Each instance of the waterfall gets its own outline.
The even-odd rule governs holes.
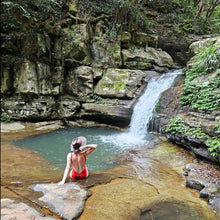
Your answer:
[[[183,73],[180,69],[175,71],[169,72],[158,77],[153,77],[148,83],[147,87],[142,96],[138,100],[134,107],[132,115],[130,124],[127,130],[121,134],[109,137],[102,137],[102,141],[107,142],[112,142],[115,146],[120,145],[121,148],[134,146],[146,144],[147,140],[146,135],[147,137],[147,129],[149,121],[156,105],[159,99],[161,94],[166,90],[171,87],[175,79],[179,75]]]
[[[133,110],[133,112],[131,120],[128,131],[127,132],[133,135],[142,137],[142,136],[146,134],[147,130],[147,126],[154,109],[159,99],[161,94],[166,90],[171,87],[177,75],[181,73],[181,71],[175,71],[173,72],[169,72],[160,76],[161,77],[155,77],[153,78],[149,81],[146,89],[142,96],[140,97]]]

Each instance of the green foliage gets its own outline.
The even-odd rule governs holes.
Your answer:
[[[191,76],[196,77],[203,74],[209,73],[220,67],[220,54],[217,48],[213,43],[210,47],[205,47],[201,49],[199,53],[198,53],[192,58],[192,62],[195,63],[195,64],[191,70],[190,70],[188,75],[191,77],[187,79],[191,80],[192,79]]]
[[[107,20],[109,19],[104,19],[104,22],[106,22],[102,25],[105,32],[106,36],[108,40],[115,40],[117,39],[117,35],[119,28],[120,30],[121,24],[115,24],[111,21]]]
[[[182,105],[188,105],[195,109],[206,110],[211,110],[220,109],[220,93],[219,89],[220,81],[220,77],[217,75],[216,77],[212,79],[209,83],[206,84],[189,82],[185,84],[183,95],[180,99],[179,103]]]
[[[219,21],[219,12],[220,2],[218,1],[206,0],[208,1],[194,0],[189,1],[185,0],[181,1],[182,0],[165,0],[161,1],[157,0],[150,0],[146,2],[148,2],[148,6],[161,13],[165,14],[165,21],[175,25],[174,34],[177,35],[181,35],[190,33],[201,34],[219,33],[220,28]]]
[[[203,48],[193,59],[194,65],[190,70],[186,72],[185,84],[183,90],[183,95],[180,99],[180,105],[188,105],[194,109],[207,110],[211,110],[220,109],[220,93],[219,89],[220,83],[220,72],[218,68],[220,67],[220,55],[215,46],[216,45],[212,45],[208,48]],[[202,75],[205,75],[216,70],[215,76],[207,82],[193,81],[196,78]]]
[[[189,130],[189,126],[187,126],[185,125],[183,120],[181,119],[183,118],[176,117],[178,118],[174,118],[170,119],[170,124],[166,127],[165,132],[170,132],[171,134],[180,133],[184,133]]]
[[[104,104],[105,104],[105,100],[99,96],[97,95],[91,95],[89,100],[88,101],[89,103]]]
[[[11,120],[9,116],[5,114],[1,114],[1,122],[11,122]]]
[[[48,18],[53,16],[53,20],[55,18],[61,7],[62,2],[61,2],[57,0],[43,0],[39,1],[31,0],[13,0],[9,1],[2,1],[1,4],[1,31],[5,33],[8,33],[12,31],[25,31],[29,28],[36,22],[47,19]]]
[[[195,138],[199,138],[203,137],[207,139],[206,145],[208,146],[208,150],[209,150],[212,156],[220,155],[220,122],[219,120],[219,124],[216,125],[217,129],[216,134],[218,136],[211,137],[205,133],[204,132],[200,127],[193,127],[187,126],[184,122],[182,118],[176,117],[178,118],[172,118],[171,117],[170,122],[166,127],[165,132],[172,133],[170,134],[175,134],[177,133],[189,135]]]
[[[212,138],[207,141],[207,145],[209,146],[208,150],[210,151],[212,156],[216,156],[220,154],[220,137],[214,137]]]
[[[210,151],[213,156],[219,155],[220,153],[220,120],[219,122],[216,126],[217,128],[217,132],[216,130],[217,137],[213,137],[208,139],[207,144],[209,146],[208,150]]]
[[[130,31],[136,26],[136,28],[149,28],[150,24],[146,17],[145,13],[143,12],[141,4],[137,4],[137,1],[121,0],[106,0],[102,1],[92,0],[78,0],[76,2],[78,15],[88,22],[88,23],[93,21],[94,17],[98,18],[97,17],[101,15],[105,18],[103,27],[107,36],[113,39],[115,38],[119,31],[125,30]]]
[[[208,147],[209,146],[208,150],[211,152],[212,156],[220,155],[220,121],[218,121],[219,123],[215,126],[217,127],[217,131],[215,133],[218,135],[215,137],[209,138],[207,142]]]
[[[219,18],[220,12],[220,6],[219,4],[216,8],[216,9],[213,14],[213,15],[210,19],[210,26],[212,26],[215,31],[215,33],[220,33],[220,16]]]

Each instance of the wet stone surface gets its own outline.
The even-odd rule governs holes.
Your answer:
[[[21,202],[17,203],[14,200],[5,198],[6,199],[1,199],[1,219],[4,220],[24,220],[28,219],[33,220],[35,219],[40,220],[45,220],[45,219],[44,215],[43,215],[38,212],[33,208],[24,203]],[[47,220],[52,220],[55,218],[51,217],[46,217]]]
[[[215,166],[202,163],[200,164],[195,164],[189,163],[191,164],[187,164],[185,170],[186,170],[185,175],[187,176],[186,180],[186,184],[187,186],[197,190],[200,192],[200,197],[207,199],[214,209],[218,214],[220,217],[220,168]]]
[[[214,181],[210,182],[214,186],[205,192],[202,189],[199,195],[196,191],[186,187],[186,177],[183,175],[186,164],[193,163],[194,158],[184,150],[163,140],[164,141],[158,141],[152,146],[145,146],[145,148],[133,150],[127,150],[118,158],[119,166],[103,171],[91,172],[87,179],[65,184],[61,186],[57,185],[63,174],[63,170],[59,169],[46,161],[35,152],[27,149],[17,147],[11,144],[10,140],[50,131],[46,123],[36,126],[39,128],[42,126],[47,129],[37,129],[35,125],[28,124],[21,124],[26,127],[20,130],[4,133],[2,141],[1,154],[2,158],[1,163],[1,195],[2,207],[1,211],[3,220],[16,218],[17,219],[87,219],[97,220],[104,219],[125,220],[142,219],[146,220],[154,218],[157,219],[177,219],[179,213],[182,219],[197,220],[216,220],[220,218],[210,207],[206,200],[200,198],[200,194],[213,194],[216,188]],[[219,205],[219,197],[210,197],[209,201],[216,210]]]
[[[39,203],[40,206],[46,206],[54,213],[55,213],[65,219],[72,219],[78,217],[82,212],[84,207],[84,203],[89,194],[89,191],[81,187],[76,183],[68,183],[70,184],[61,185],[61,186],[57,184],[39,184],[31,186],[31,188],[35,191],[39,191],[45,194],[34,202]]]

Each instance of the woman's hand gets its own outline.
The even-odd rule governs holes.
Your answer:
[[[86,155],[87,156],[93,152],[97,147],[97,145],[95,144],[90,144],[85,146],[81,149],[89,148],[87,150],[83,151]]]
[[[58,185],[63,185],[65,182],[63,180],[59,182]]]

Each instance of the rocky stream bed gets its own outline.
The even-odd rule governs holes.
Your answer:
[[[89,178],[82,180],[73,182],[69,182],[62,186],[58,186],[57,182],[62,178],[63,171],[46,161],[35,152],[30,150],[15,146],[11,142],[11,140],[23,138],[29,136],[47,132],[58,129],[63,126],[59,120],[54,122],[26,123],[13,122],[8,124],[2,123],[1,135],[1,215],[3,220],[10,219],[89,219],[93,220],[98,219],[133,219],[199,219],[214,219],[212,220],[220,219],[220,170],[219,166],[210,164],[195,158],[187,151],[169,142],[163,137],[159,137],[145,149],[139,150],[126,150],[123,154],[118,157],[118,166],[107,170],[91,172]]]

